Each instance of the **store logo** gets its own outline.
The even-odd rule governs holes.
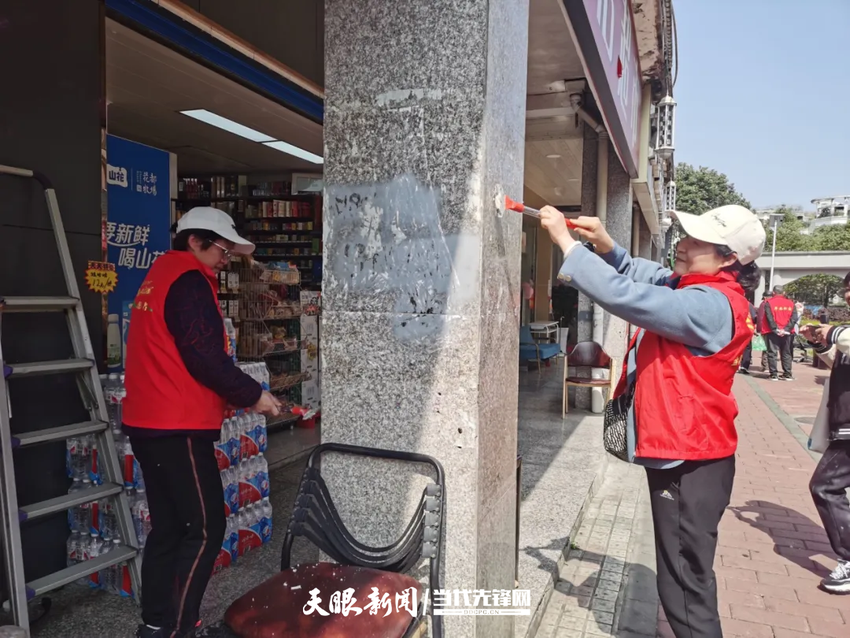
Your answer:
[[[124,168],[116,167],[107,164],[107,182],[108,184],[120,186],[125,188],[129,187],[128,171]]]

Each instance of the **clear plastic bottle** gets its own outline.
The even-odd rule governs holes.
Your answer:
[[[116,594],[121,594],[121,592],[123,581],[123,574],[126,564],[120,563],[109,568],[107,586],[107,590]],[[112,551],[118,551],[121,547],[122,544],[120,538],[112,538]]]
[[[119,416],[117,412],[115,397],[115,393],[118,389],[121,383],[119,374],[111,372],[108,376],[105,392],[105,398],[109,419],[110,426],[113,432],[120,431],[120,425]]]
[[[146,498],[145,488],[139,488],[136,493],[136,500],[133,507],[133,516],[139,547],[144,548],[146,541],[151,529],[150,514]]]
[[[261,522],[261,535],[263,544],[270,543],[273,531],[273,511],[269,498],[264,498],[261,504],[262,521]]]
[[[81,546],[80,548],[81,537],[79,531],[73,530],[66,542],[66,563],[68,567],[72,566],[81,560],[80,556]]]
[[[90,533],[93,526],[92,517],[92,503],[84,503],[79,506],[79,529],[82,534]],[[92,483],[90,479],[84,478],[82,482],[81,492],[92,488]]]
[[[87,560],[95,559],[100,556],[103,545],[103,543],[97,534],[91,533],[88,545],[88,553]],[[99,588],[100,584],[99,578],[100,572],[95,572],[87,577],[89,587],[94,588]]]
[[[266,417],[259,413],[256,417],[256,438],[259,452],[263,453],[267,451],[268,443],[268,434]]]
[[[74,506],[68,510],[68,522],[70,530],[72,531],[81,532],[81,517],[80,506]],[[74,478],[67,494],[77,492],[83,489],[82,481],[78,478]]]
[[[259,494],[259,499],[268,499],[270,495],[270,490],[269,469],[268,462],[261,451],[256,458],[255,456],[254,462],[256,473],[254,483],[257,487]]]
[[[97,573],[99,589],[109,590],[109,585],[112,567],[108,567],[101,570]],[[99,552],[99,555],[103,555],[111,552],[114,548],[111,536],[105,536],[102,541]]]

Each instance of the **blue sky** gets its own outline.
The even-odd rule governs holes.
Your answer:
[[[673,95],[678,103],[676,129],[676,161],[711,167],[727,175],[754,207],[795,203],[811,210],[811,198],[850,194],[850,0],[673,0],[679,39],[679,74]]]

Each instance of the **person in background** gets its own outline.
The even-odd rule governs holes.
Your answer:
[[[770,332],[770,328],[766,320],[765,315],[768,300],[769,300],[773,293],[770,291],[766,291],[757,311],[756,329],[758,334],[761,334],[766,343],[767,338],[766,335]],[[761,352],[761,368],[763,372],[769,369],[767,358],[767,351],[765,350]]]
[[[177,223],[173,249],[155,260],[134,301],[127,344],[126,395],[123,404],[123,427],[144,475],[152,528],[146,541],[142,569],[142,623],[135,634],[139,638],[178,638],[190,635],[199,623],[200,607],[226,528],[222,486],[214,449],[228,405],[274,415],[281,409],[278,400],[237,367],[230,354],[217,295],[217,276],[234,254],[250,255],[255,246],[237,234],[232,220],[225,212],[205,206],[189,210]]]
[[[744,352],[738,373],[749,375],[749,368],[751,364],[752,356],[752,340],[750,340]],[[749,306],[750,319],[752,323],[754,331],[758,320],[758,313],[751,302]]]
[[[625,370],[612,402],[627,409],[627,458],[645,467],[649,486],[657,556],[657,589],[665,614],[677,638],[722,638],[714,566],[719,522],[730,500],[735,471],[737,405],[731,389],[744,351],[754,334],[746,292],[754,289],[762,277],[755,261],[762,252],[766,232],[756,216],[745,208],[732,204],[698,215],[675,213],[685,236],[676,246],[673,272],[652,261],[630,257],[625,249],[615,244],[597,217],[580,217],[572,221],[578,233],[595,245],[595,255],[570,235],[561,212],[548,206],[541,210],[541,223],[565,255],[559,276],[603,308],[639,328],[626,355]]]
[[[810,483],[810,491],[833,550],[838,557],[838,564],[829,576],[823,579],[821,585],[826,591],[836,594],[850,594],[850,504],[847,497],[847,490],[850,486],[850,326],[810,325],[803,326],[803,334],[815,348],[816,352],[831,368],[826,409],[827,415],[818,415],[818,420],[825,416],[829,426],[829,444],[813,474]],[[845,301],[850,305],[850,272],[844,277]]]
[[[779,380],[777,362],[777,355],[781,358],[783,373],[782,380],[793,380],[792,371],[792,362],[793,331],[797,321],[797,312],[794,302],[784,295],[784,286],[774,286],[773,295],[768,301],[765,310],[765,320],[770,330],[765,336],[767,342],[768,362],[771,381]]]

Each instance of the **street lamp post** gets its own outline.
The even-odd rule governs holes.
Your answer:
[[[772,244],[770,276],[768,290],[769,291],[773,290],[773,285],[775,265],[776,242],[777,230],[783,219],[784,215],[780,214],[770,214],[769,222],[773,232]]]

